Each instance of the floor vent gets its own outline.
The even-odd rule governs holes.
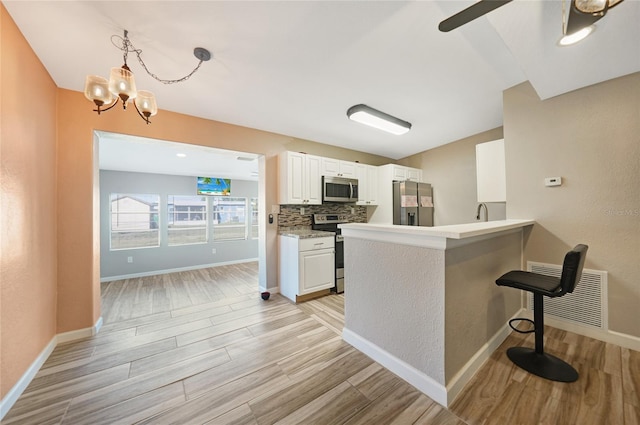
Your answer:
[[[603,330],[608,330],[607,315],[607,271],[601,271],[584,269],[581,279],[573,292],[557,298],[544,297],[544,314],[548,316]],[[532,272],[555,277],[561,277],[562,266],[535,262],[527,262],[527,270]],[[527,308],[533,311],[533,293],[527,293]]]

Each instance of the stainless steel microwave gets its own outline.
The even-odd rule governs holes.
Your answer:
[[[334,202],[355,203],[358,199],[358,180],[354,179],[339,177],[323,176],[322,181],[322,186],[323,202]]]

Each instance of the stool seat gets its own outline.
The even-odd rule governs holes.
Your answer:
[[[579,376],[577,371],[570,365],[557,357],[544,352],[543,341],[544,325],[543,302],[543,296],[552,297],[558,297],[573,292],[581,277],[588,246],[581,244],[576,246],[565,255],[561,277],[558,278],[520,270],[509,271],[496,280],[496,285],[511,287],[533,293],[534,301],[534,317],[535,349],[524,347],[512,347],[507,350],[507,356],[514,364],[531,373],[550,380],[562,382],[575,382]]]

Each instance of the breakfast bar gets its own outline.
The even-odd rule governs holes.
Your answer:
[[[444,406],[448,406],[482,364],[509,334],[508,320],[521,311],[521,294],[495,285],[495,279],[507,271],[522,268],[522,249],[526,233],[534,220],[505,220],[433,227],[422,227],[379,224],[344,224],[340,226],[345,240],[345,321],[342,338]]]

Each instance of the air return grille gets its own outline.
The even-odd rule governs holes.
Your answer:
[[[607,308],[607,271],[601,271],[584,269],[580,281],[573,292],[557,298],[544,297],[544,315],[603,330],[608,328],[607,319],[608,315]],[[562,266],[535,262],[527,262],[527,270],[532,272],[555,277],[561,277]],[[533,311],[533,293],[527,293],[527,308]]]

